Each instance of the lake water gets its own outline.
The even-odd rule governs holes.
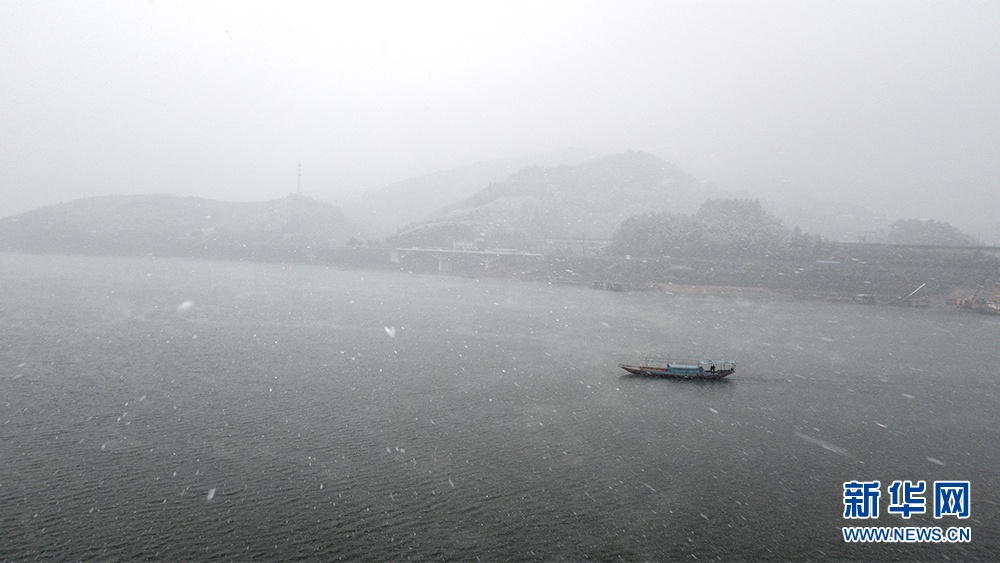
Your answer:
[[[1000,500],[1000,319],[957,311],[652,293],[623,293],[523,282],[287,265],[144,258],[0,255],[0,560],[570,560],[989,560],[1000,548],[997,504]],[[886,485],[895,480],[968,480],[971,484],[971,518],[888,515]],[[624,377],[617,364],[651,354],[737,360],[737,373],[718,383]],[[850,525],[971,527],[972,542],[960,544],[847,544],[840,528]],[[878,520],[844,520],[843,484],[850,480],[882,481],[882,509]]]

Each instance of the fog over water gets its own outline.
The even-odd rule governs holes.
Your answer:
[[[369,2],[13,1],[0,2],[0,561],[396,560],[687,561],[700,560],[992,560],[1000,550],[1000,387],[1000,185],[1000,2],[717,1]],[[634,377],[619,367],[650,356],[736,362],[736,373],[717,382]],[[870,543],[845,541],[845,526],[968,530],[970,542]],[[880,481],[879,519],[846,519],[848,483]],[[890,482],[926,482],[926,513],[890,514]],[[969,484],[970,515],[934,515],[937,483]]]
[[[392,272],[340,271],[326,267],[169,259],[0,255],[0,560],[401,560],[622,560],[991,560],[998,549],[1000,415],[997,411],[997,318],[960,311],[684,294],[607,292],[580,287]],[[970,480],[972,515],[967,519],[888,515],[887,484],[896,480]],[[645,354],[668,353],[739,360],[736,374],[718,383],[626,377],[616,364]],[[845,544],[840,527],[852,525],[971,527],[971,544]],[[882,515],[878,521],[845,521],[843,483],[853,480],[882,481]]]
[[[779,199],[802,197],[870,206],[890,218],[929,218],[949,222],[991,244],[1000,243],[999,81],[998,2],[672,2],[336,3],[322,7],[312,2],[253,3],[139,2],[70,3],[14,1],[0,5],[0,217],[93,194],[166,193],[242,201],[273,200],[297,189],[296,166],[302,162],[304,192],[336,201],[398,180],[485,160],[538,154],[564,147],[578,147],[602,155],[631,149],[651,152],[706,181],[753,196]]]

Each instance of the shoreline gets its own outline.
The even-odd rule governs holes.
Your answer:
[[[450,271],[436,272],[440,276],[500,279],[576,286],[612,292],[655,292],[692,297],[714,297],[756,299],[780,299],[863,305],[889,305],[903,307],[965,310],[992,315],[992,310],[981,308],[961,307],[958,302],[965,300],[971,301],[976,289],[958,286],[945,293],[932,293],[911,301],[888,298],[884,295],[860,294],[849,291],[751,286],[673,283],[669,281],[640,281],[634,278],[628,282],[599,282],[599,271],[578,272],[568,268],[559,272],[559,267],[569,265],[564,262],[560,264],[549,263],[547,268],[529,267],[499,268],[479,271],[456,268]],[[231,262],[229,261],[310,265],[329,268],[369,271],[397,271],[403,273],[435,273],[423,268],[408,268],[392,263],[370,263],[340,264],[319,260],[254,260],[176,255],[138,254],[107,254],[35,252],[12,250],[0,250],[4,254],[39,256],[60,256],[118,258],[168,258]]]

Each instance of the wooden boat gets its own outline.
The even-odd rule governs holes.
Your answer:
[[[632,374],[649,377],[664,377],[688,379],[720,379],[732,374],[735,370],[736,363],[732,361],[690,360],[685,360],[658,358],[644,358],[640,365],[619,364],[621,368]]]

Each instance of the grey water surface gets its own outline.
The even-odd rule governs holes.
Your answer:
[[[914,309],[785,300],[726,298],[648,292],[622,293],[536,283],[289,265],[148,258],[0,255],[0,560],[162,560],[823,560],[864,559],[985,560],[1000,549],[998,530],[1000,319],[943,308]],[[971,518],[886,515],[887,483],[899,480],[970,480]],[[736,374],[720,382],[691,382],[628,377],[617,365],[652,353],[738,361]],[[847,525],[972,527],[971,544],[847,544],[840,529]],[[844,520],[843,482],[878,479],[883,483],[882,515],[873,521]]]

